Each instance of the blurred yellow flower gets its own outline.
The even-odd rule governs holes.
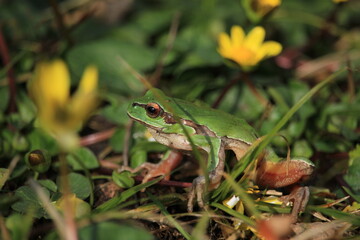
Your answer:
[[[264,42],[265,34],[264,28],[259,26],[254,28],[245,36],[244,30],[239,26],[233,26],[231,29],[231,36],[225,33],[221,33],[218,40],[219,44],[218,52],[225,58],[232,60],[241,66],[243,70],[247,71],[258,64],[262,60],[266,58],[278,55],[281,51],[282,47],[280,43],[273,41],[268,41]]]
[[[281,4],[281,0],[254,0],[251,2],[252,8],[258,15],[264,16],[277,7]]]
[[[338,3],[347,2],[349,0],[333,0],[334,3]]]
[[[78,140],[77,131],[81,128],[82,124],[96,107],[97,103],[97,94],[98,72],[96,67],[92,66],[86,67],[77,91],[70,97],[70,79],[68,69],[65,63],[61,60],[55,60],[51,62],[41,62],[36,65],[34,77],[30,82],[28,88],[30,95],[38,109],[38,117],[40,126],[55,137],[63,149],[70,149],[76,146]]]
[[[91,210],[91,208],[89,204],[81,199],[77,198],[75,194],[73,194],[73,193],[69,195],[63,196],[53,203],[56,208],[62,212],[65,212],[67,207],[69,207],[69,203],[72,209],[70,209],[74,212],[75,218],[80,218],[90,214]],[[68,199],[64,198],[68,197]]]

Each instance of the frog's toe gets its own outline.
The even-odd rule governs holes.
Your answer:
[[[299,213],[304,211],[308,202],[310,194],[309,188],[307,187],[298,187],[293,190],[289,195],[285,196],[284,196],[280,199],[286,203],[293,202],[293,208],[291,212],[292,221],[293,223],[297,222]]]
[[[204,199],[205,181],[205,177],[202,176],[195,178],[192,184],[192,187],[189,193],[188,198],[188,212],[192,212],[193,210],[193,204],[195,197],[200,208],[204,208],[205,204]]]
[[[189,193],[188,197],[187,210],[189,213],[193,212],[193,201],[195,196],[195,192],[193,191],[193,187]]]

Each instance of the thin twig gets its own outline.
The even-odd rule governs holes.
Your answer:
[[[156,68],[154,72],[151,76],[149,80],[152,84],[153,86],[157,86],[158,83],[163,70],[164,65],[164,61],[167,56],[172,49],[176,38],[179,25],[180,15],[181,15],[178,11],[173,18],[169,32],[166,45],[166,48],[159,60]]]
[[[134,122],[131,118],[126,126],[125,131],[124,141],[123,152],[123,166],[129,166],[129,151],[131,135],[132,128],[134,124]]]
[[[8,170],[4,175],[2,179],[2,182],[5,184],[7,180],[15,168],[17,164],[20,159],[20,156],[18,155],[16,155],[11,161],[8,168],[6,169]],[[1,190],[1,186],[0,188]]]
[[[351,62],[350,58],[347,58],[347,67],[348,73],[347,77],[348,83],[349,101],[351,104],[354,101],[355,97],[355,86],[354,82],[353,73],[352,69]]]
[[[248,74],[244,72],[242,79],[245,83],[250,89],[250,90],[253,94],[264,107],[266,107],[268,105],[268,101],[259,93],[257,89],[253,83],[249,78],[249,76]]]
[[[6,240],[11,240],[11,237],[9,232],[5,225],[4,219],[2,215],[0,213],[0,227],[1,239]]]
[[[120,56],[117,56],[118,59],[131,74],[137,79],[148,89],[152,88],[153,87],[151,83],[144,77],[140,74],[124,59]]]
[[[229,90],[238,83],[241,78],[241,74],[237,74],[223,89],[221,93],[215,101],[212,106],[213,108],[217,108],[220,104],[223,99]]]
[[[319,30],[319,31],[314,32],[314,34],[308,38],[308,40],[305,45],[299,48],[300,53],[301,52],[303,52],[307,51],[313,47],[313,45],[319,42],[319,40],[325,36],[330,32],[331,28],[330,28],[332,24],[336,23],[337,17],[343,5],[344,4],[335,4],[335,7],[329,14],[323,22],[323,24]]]
[[[16,84],[15,75],[13,69],[10,64],[11,64],[11,61],[7,45],[4,37],[2,32],[1,25],[0,28],[0,52],[2,60],[4,66],[10,66],[8,70],[7,72],[6,70],[8,82],[10,95],[9,100],[8,111],[9,113],[16,112]]]
[[[217,108],[220,104],[223,99],[229,90],[239,82],[239,80],[243,80],[245,84],[249,87],[250,90],[253,94],[265,108],[268,104],[268,101],[259,93],[255,86],[249,79],[249,77],[247,73],[246,72],[242,72],[242,73],[235,76],[223,89],[221,93],[212,106],[213,108]]]
[[[166,180],[163,179],[156,183],[157,185],[168,186],[184,188],[189,188],[193,185],[192,184],[191,182],[182,182],[178,181]],[[134,179],[138,182],[142,182],[144,177],[140,176],[135,176]]]
[[[57,229],[59,235],[61,239],[66,240],[66,227],[65,222],[62,216],[61,215],[55,208],[51,203],[48,197],[44,192],[40,186],[34,180],[30,179],[29,182],[30,186],[34,189],[38,197],[42,204],[42,206],[47,212],[51,217]]]
[[[115,133],[116,129],[117,128],[113,128],[106,130],[85,136],[80,139],[80,145],[83,146],[87,146],[95,144],[99,142],[101,142],[110,138]]]
[[[62,15],[60,11],[59,6],[56,0],[48,0],[53,11],[55,18],[56,24],[62,36],[67,42],[69,46],[71,46],[73,45],[73,41],[69,33],[69,32],[64,23]]]

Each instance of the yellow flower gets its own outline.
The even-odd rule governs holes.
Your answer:
[[[77,145],[78,137],[76,133],[81,127],[83,123],[96,107],[97,103],[97,92],[98,72],[96,67],[90,66],[86,68],[77,91],[70,97],[70,79],[68,70],[66,64],[61,60],[56,60],[51,62],[41,62],[36,65],[34,77],[29,84],[29,93],[38,109],[38,119],[41,127],[56,138],[63,149],[71,149]]]
[[[253,0],[251,4],[252,6],[252,8],[258,15],[263,16],[264,16],[277,7],[281,4],[281,0]]]
[[[278,55],[281,51],[282,47],[280,43],[273,41],[268,41],[264,42],[265,32],[264,28],[259,26],[254,28],[245,36],[243,29],[239,26],[233,26],[231,29],[231,37],[225,33],[221,33],[218,40],[219,42],[219,46],[218,51],[224,58],[232,60],[241,66],[246,71],[257,65],[260,61],[266,58]]]
[[[76,218],[80,218],[90,214],[91,210],[91,208],[89,204],[81,199],[77,198],[75,194],[71,194],[66,196],[63,196],[53,203],[57,209],[61,211],[61,212],[65,212],[67,207],[71,207],[72,212],[73,211]],[[70,204],[70,206],[68,205],[66,204]],[[67,199],[64,198],[68,197],[67,198]]]
[[[338,3],[347,2],[349,0],[333,0],[334,3]]]

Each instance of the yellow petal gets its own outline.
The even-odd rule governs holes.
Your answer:
[[[240,47],[244,40],[245,34],[243,30],[240,26],[233,26],[231,29],[231,36],[232,46],[235,47]]]
[[[244,44],[245,46],[253,51],[257,51],[263,42],[265,37],[265,31],[263,27],[262,27],[259,26],[254,28],[249,32],[244,41]]]
[[[94,66],[88,66],[85,70],[82,77],[78,90],[79,91],[83,93],[87,93],[96,91],[98,82],[98,71],[96,67]]]
[[[282,46],[280,43],[273,41],[267,41],[261,46],[258,52],[258,60],[260,61],[261,59],[270,57],[278,55],[282,50]]]
[[[52,102],[54,104],[58,104],[61,106],[65,106],[67,101],[69,97],[70,83],[69,73],[66,64],[61,60],[56,60],[49,63],[44,63],[40,65],[40,73],[38,81],[39,81],[40,89],[41,93],[45,100]]]
[[[93,66],[88,66],[85,70],[78,89],[72,98],[69,105],[69,111],[71,116],[73,116],[74,126],[80,127],[83,121],[85,121],[89,114],[94,110],[97,105],[97,90],[98,76],[98,72],[97,68]]]
[[[218,38],[219,46],[218,50],[221,55],[225,58],[229,58],[231,56],[232,50],[232,46],[230,38],[226,33],[221,33]]]
[[[38,116],[42,127],[52,133],[59,125],[58,119],[63,117],[64,113],[64,109],[68,102],[70,83],[69,74],[66,66],[64,62],[60,60],[56,60],[52,62],[41,62],[36,65],[34,77],[29,85],[30,94],[33,98],[38,110]]]

